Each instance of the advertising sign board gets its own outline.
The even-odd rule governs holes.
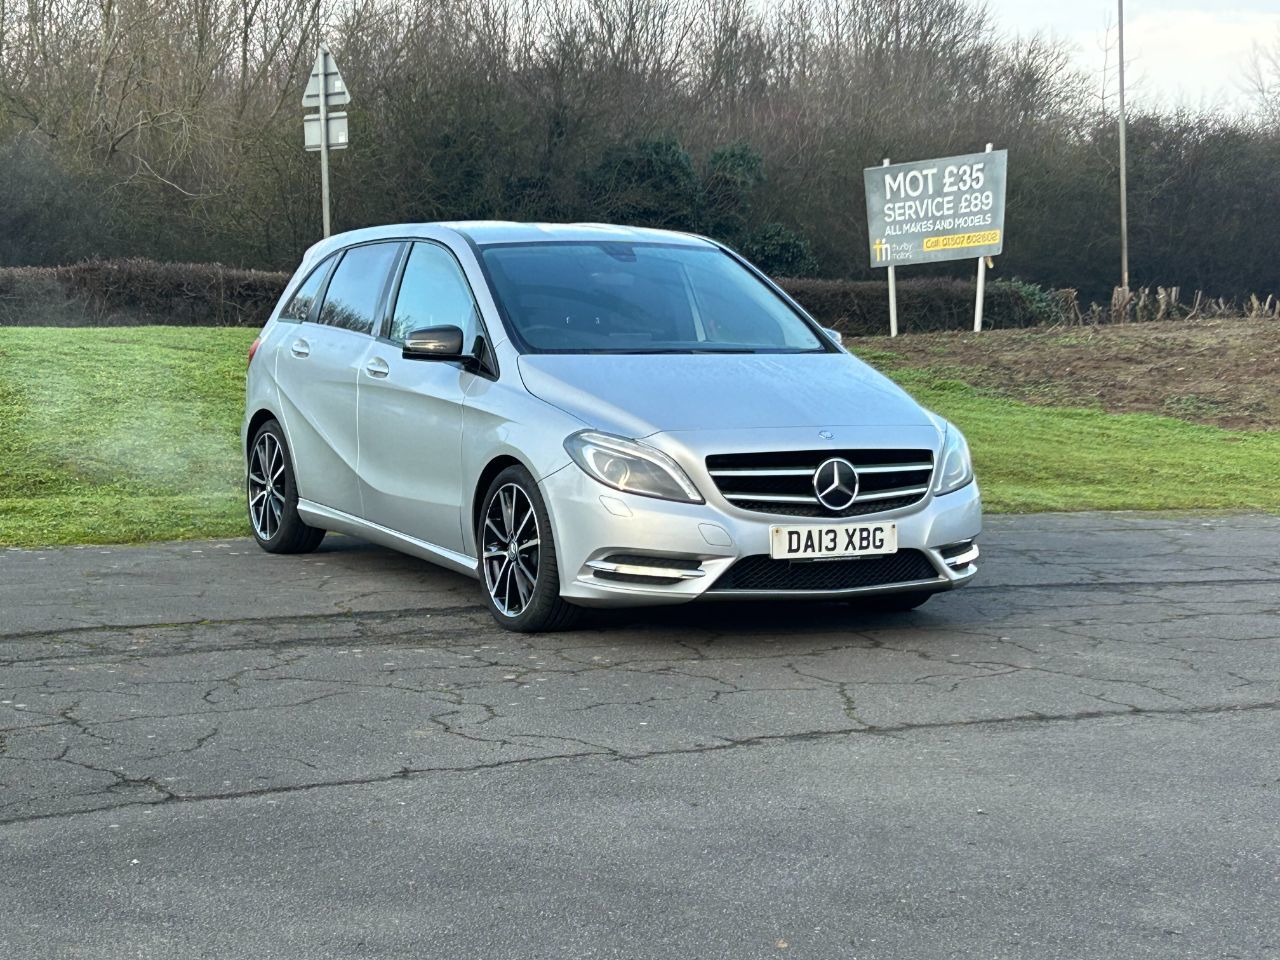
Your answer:
[[[986,152],[874,167],[864,169],[870,262],[872,267],[888,267],[999,255],[1003,249],[1007,150]]]

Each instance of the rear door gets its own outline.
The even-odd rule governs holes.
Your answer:
[[[464,346],[473,345],[480,331],[477,307],[465,275],[453,254],[441,244],[418,240],[412,244],[401,275],[394,288],[385,334],[370,345],[361,371],[359,397],[360,478],[366,515],[370,520],[423,541],[455,551],[463,550],[461,508],[467,483],[461,468],[463,400],[476,376],[454,361],[405,360],[400,353],[406,334],[429,326],[456,325],[462,329]]]
[[[322,300],[305,321],[285,333],[278,350],[277,373],[300,497],[355,516],[362,515],[357,468],[357,391],[360,366],[371,340],[376,318],[380,317],[389,276],[401,246],[399,242],[378,242],[348,248],[328,277]]]

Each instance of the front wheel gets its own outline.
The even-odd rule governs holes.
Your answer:
[[[578,617],[580,610],[564,601],[559,595],[559,573],[549,515],[533,477],[523,466],[514,465],[502,471],[491,483],[484,499],[477,531],[481,568],[489,609],[500,626],[518,633],[568,629]]]

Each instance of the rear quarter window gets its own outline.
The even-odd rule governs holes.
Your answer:
[[[301,322],[307,320],[311,313],[312,307],[321,290],[325,278],[335,258],[331,255],[315,267],[293,294],[279,316],[281,320]]]

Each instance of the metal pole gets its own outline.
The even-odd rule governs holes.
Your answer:
[[[986,258],[979,256],[978,261],[976,288],[976,296],[974,320],[974,331],[979,333],[982,329],[984,306],[986,263]],[[987,143],[985,149],[988,153],[992,151],[993,143]]]
[[[898,336],[898,320],[896,294],[896,277],[894,265],[891,260],[887,269],[888,279],[889,306],[890,320],[890,338]],[[890,166],[890,160],[886,156],[883,160],[883,166]]]
[[[319,115],[323,238],[328,238],[331,234],[330,199],[329,155],[327,122],[328,118],[327,100],[328,96],[326,71],[327,67],[327,48],[322,45],[317,56],[317,69],[320,79]]]
[[[1121,281],[1121,285],[1127,296],[1129,288],[1129,269],[1127,223],[1127,172],[1126,149],[1125,94],[1124,70],[1125,66],[1124,41],[1124,9],[1123,0],[1118,0],[1118,75],[1119,87],[1118,110],[1119,163],[1120,205]]]

